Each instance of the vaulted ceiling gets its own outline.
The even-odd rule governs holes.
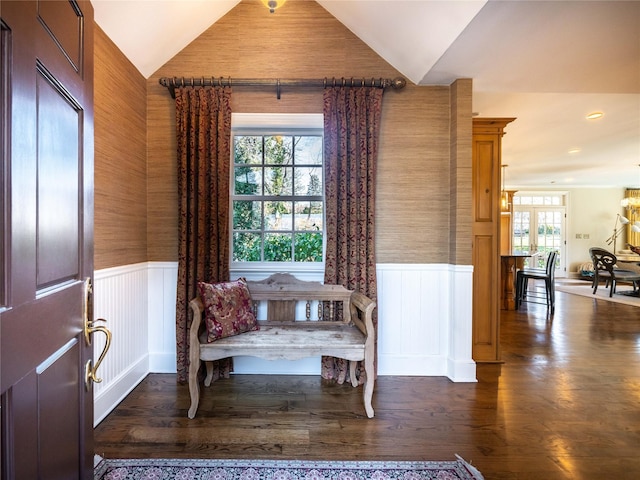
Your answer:
[[[447,85],[457,78],[473,78],[473,111],[482,117],[518,117],[507,129],[503,142],[503,163],[507,164],[506,185],[511,188],[640,187],[640,1],[380,0],[318,0],[319,4],[412,82],[421,85]],[[241,1],[235,0],[93,0],[96,22],[146,78]],[[604,112],[599,120],[587,120],[585,115],[595,111]]]

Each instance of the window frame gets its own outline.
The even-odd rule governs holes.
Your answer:
[[[322,181],[323,189],[321,202],[323,206],[322,251],[322,262],[268,262],[264,261],[254,262],[241,262],[233,260],[233,201],[238,199],[234,194],[234,180],[235,162],[234,136],[267,135],[301,136],[300,135],[320,136],[324,147],[324,118],[322,114],[274,114],[232,113],[230,166],[229,221],[229,237],[230,269],[232,276],[243,276],[247,278],[263,277],[273,273],[284,272],[289,272],[306,279],[321,280],[324,274],[326,249],[326,203],[324,187],[324,151],[322,165]],[[262,195],[265,200],[269,196]]]

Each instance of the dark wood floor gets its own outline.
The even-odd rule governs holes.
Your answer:
[[[147,457],[403,460],[453,460],[456,453],[477,466],[487,479],[640,479],[640,308],[557,292],[556,316],[549,319],[543,306],[525,304],[521,312],[501,312],[503,365],[480,364],[477,369],[478,383],[453,383],[445,378],[423,377],[379,377],[374,395],[375,419],[366,419],[361,400],[361,388],[327,385],[315,377],[285,376],[239,376],[217,382],[203,394],[197,417],[192,421],[185,417],[189,402],[187,386],[176,385],[174,375],[151,374],[95,430],[95,451],[108,458]]]

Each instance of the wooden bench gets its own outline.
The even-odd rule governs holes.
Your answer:
[[[272,360],[280,359],[293,360],[316,356],[328,356],[342,358],[350,361],[350,376],[353,387],[358,387],[355,370],[357,361],[363,361],[366,377],[363,392],[365,410],[369,419],[375,415],[371,403],[375,379],[374,364],[375,333],[372,318],[375,302],[359,292],[351,291],[341,286],[302,281],[289,274],[275,274],[263,281],[247,281],[260,329],[206,343],[206,334],[203,330],[203,303],[198,297],[189,302],[193,313],[193,320],[190,330],[190,349],[189,386],[191,401],[188,417],[194,418],[198,408],[200,392],[198,376],[201,361],[205,362],[207,373],[203,384],[210,386],[213,374],[212,361],[235,356],[249,356]],[[336,318],[342,304],[343,319]]]

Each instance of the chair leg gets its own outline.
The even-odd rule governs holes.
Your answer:
[[[553,315],[555,308],[555,294],[554,283],[550,280],[552,279],[545,279],[546,292],[547,296],[547,305]]]
[[[545,286],[546,300],[547,308],[551,308],[551,302],[550,285],[550,281],[549,279],[545,279]]]

